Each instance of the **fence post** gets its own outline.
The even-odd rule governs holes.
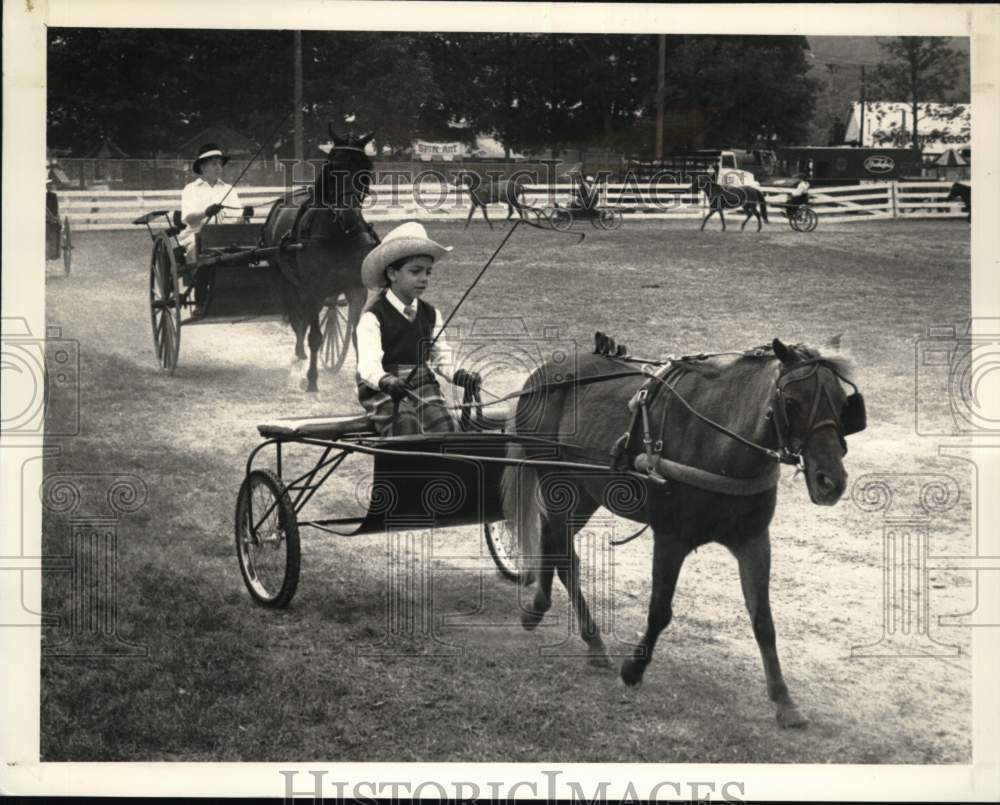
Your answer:
[[[894,180],[890,182],[890,193],[892,217],[895,221],[899,216],[897,202],[897,182]]]

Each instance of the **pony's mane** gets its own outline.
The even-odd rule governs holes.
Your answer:
[[[805,344],[794,344],[789,347],[800,357],[807,360],[818,360],[846,379],[852,380],[853,365],[850,359],[845,355],[837,353],[829,354],[822,354],[819,349]]]

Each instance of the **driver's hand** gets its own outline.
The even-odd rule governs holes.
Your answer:
[[[223,209],[223,205],[219,204],[210,204],[205,210],[205,214],[206,218],[211,218],[218,215]]]

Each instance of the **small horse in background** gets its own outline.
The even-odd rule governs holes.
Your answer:
[[[499,203],[505,203],[508,209],[507,220],[511,219],[516,210],[521,219],[526,216],[526,205],[524,199],[524,185],[528,180],[523,176],[505,180],[493,178],[485,180],[473,171],[461,171],[453,177],[452,182],[456,187],[465,188],[469,193],[471,204],[464,229],[468,228],[475,210],[480,207],[484,218],[492,230],[493,226],[487,214],[487,205]]]
[[[317,356],[324,339],[320,315],[327,300],[345,292],[349,305],[348,320],[352,329],[359,319],[368,295],[361,279],[361,263],[378,242],[374,229],[364,220],[361,205],[368,192],[374,166],[364,150],[373,133],[355,139],[339,137],[330,126],[333,146],[306,200],[298,204],[296,198],[286,199],[272,208],[263,228],[263,246],[276,246],[286,242],[298,242],[304,245],[300,251],[280,251],[278,257],[285,311],[296,336],[296,358],[305,359],[304,342],[307,332],[310,355],[306,391],[317,392]]]
[[[949,195],[945,198],[945,202],[960,201],[963,203],[965,211],[967,215],[967,220],[971,222],[971,186],[963,183],[955,182],[952,186]]]
[[[699,229],[703,231],[708,220],[714,213],[718,213],[722,222],[722,230],[727,231],[723,210],[728,209],[733,210],[741,208],[747,215],[740,228],[742,232],[752,216],[757,218],[757,232],[762,230],[762,222],[769,222],[766,199],[763,193],[758,188],[739,185],[719,185],[713,177],[704,175],[695,178],[692,182],[692,192],[697,194],[700,189],[708,197],[709,209]]]
[[[671,621],[674,591],[683,562],[691,550],[715,540],[735,554],[746,605],[763,662],[768,692],[783,727],[807,723],[790,696],[779,665],[769,598],[770,551],[769,528],[777,503],[778,460],[800,466],[812,502],[834,506],[846,489],[846,436],[865,428],[864,404],[843,363],[804,346],[787,346],[775,338],[771,346],[739,353],[739,357],[699,356],[675,360],[664,373],[651,378],[620,358],[613,344],[579,360],[574,382],[557,382],[561,367],[548,363],[531,374],[517,405],[510,432],[520,436],[545,437],[543,445],[511,444],[507,457],[520,462],[505,469],[500,488],[505,517],[516,533],[527,577],[538,581],[534,600],[521,616],[523,628],[535,629],[550,607],[553,575],[557,573],[571,600],[592,666],[607,667],[612,663],[580,587],[580,562],[573,539],[600,505],[620,516],[650,525],[653,530],[653,577],[646,632],[619,673],[630,687],[640,683],[659,636]],[[605,473],[531,465],[523,459],[550,458],[555,448],[561,460],[592,461],[594,456],[607,456],[611,444],[628,466],[643,470],[642,462],[654,463],[667,482],[609,470]],[[640,419],[629,405],[640,398],[647,407]],[[855,389],[848,397],[840,381]],[[650,434],[649,423],[659,423],[658,431]]]

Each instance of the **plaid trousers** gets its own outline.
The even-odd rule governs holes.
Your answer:
[[[400,400],[395,424],[393,420],[393,403],[391,398],[381,390],[373,389],[358,378],[358,392],[359,400],[378,433],[383,436],[394,436],[438,432],[452,432],[458,430],[455,418],[447,408],[441,389],[433,372],[425,366],[421,366],[413,374],[409,381],[418,400],[408,396]],[[393,374],[405,379],[413,367],[402,365],[394,368]]]

